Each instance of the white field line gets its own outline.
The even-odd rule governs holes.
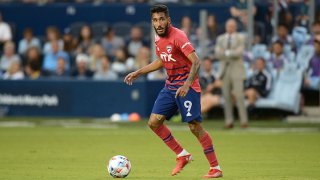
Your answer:
[[[0,127],[13,127],[11,128],[16,127],[36,127],[36,124],[32,122],[28,122],[14,121],[3,121],[5,122],[0,122]]]

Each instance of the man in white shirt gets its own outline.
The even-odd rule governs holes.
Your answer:
[[[0,13],[0,43],[2,47],[4,43],[4,42],[9,41],[12,39],[12,32],[10,27],[8,23],[4,22],[3,19],[1,12]]]

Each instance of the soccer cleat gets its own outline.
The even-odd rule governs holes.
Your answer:
[[[207,179],[210,178],[219,178],[223,176],[222,171],[217,169],[210,169],[210,170],[207,175],[206,175],[202,177]]]
[[[176,166],[172,171],[171,175],[174,176],[178,174],[188,163],[192,161],[192,155],[190,154],[183,156],[177,158],[176,161],[176,163],[177,161]]]

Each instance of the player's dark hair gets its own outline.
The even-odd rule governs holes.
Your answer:
[[[162,12],[165,13],[166,16],[169,17],[169,10],[167,6],[162,4],[155,4],[157,5],[153,5],[150,9],[151,17],[153,13],[158,13]]]

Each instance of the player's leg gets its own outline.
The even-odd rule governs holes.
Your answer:
[[[182,147],[176,140],[171,133],[171,132],[167,126],[163,124],[163,123],[166,118],[164,115],[155,114],[151,114],[150,118],[148,122],[149,127],[157,134],[172,151],[176,153],[177,157],[176,162],[177,160],[176,166],[172,171],[173,176],[180,172],[186,164],[188,164],[192,159],[192,155],[189,153],[184,149]]]
[[[203,177],[207,178],[215,178],[222,177],[222,172],[218,163],[218,162],[213,145],[212,140],[208,132],[206,131],[205,131],[200,122],[194,120],[188,123],[188,124],[191,131],[197,138],[201,145],[204,151],[204,153],[210,165],[210,170],[208,174]]]
[[[177,155],[179,155],[181,152],[182,154],[183,149],[181,146],[172,135],[170,129],[165,125],[163,123],[166,118],[164,115],[156,114],[152,113],[148,122],[148,126],[151,128],[154,133],[158,135],[169,148]]]
[[[192,158],[191,154],[181,147],[181,146],[176,140],[171,133],[171,132],[167,126],[163,124],[163,123],[165,119],[169,119],[176,113],[178,108],[175,101],[175,93],[165,88],[159,93],[157,100],[155,102],[148,124],[151,129],[159,136],[170,149],[176,153],[177,157],[177,161],[176,168],[172,171],[172,175],[176,175],[177,173],[181,171],[181,170]]]
[[[188,122],[191,132],[196,136],[203,148],[205,154],[209,162],[211,169],[210,167],[210,172],[204,177],[207,178],[221,177],[222,175],[213,147],[211,138],[209,134],[202,128],[201,123],[202,119],[201,115],[200,94],[192,89],[191,88],[186,96],[187,97],[179,97],[176,99],[182,118],[183,122]]]

